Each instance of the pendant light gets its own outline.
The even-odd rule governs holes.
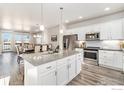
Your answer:
[[[44,24],[43,11],[43,3],[41,3],[41,21],[40,30],[43,31],[44,31],[45,28],[43,24]]]
[[[63,21],[62,23],[63,19],[63,7],[60,7],[60,26],[59,24],[60,28],[60,32],[62,35],[63,31]]]

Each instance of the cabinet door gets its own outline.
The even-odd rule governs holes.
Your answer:
[[[63,85],[67,83],[68,79],[68,71],[67,64],[65,64],[63,65],[58,67],[57,70],[57,85]]]
[[[74,72],[76,72],[75,67],[75,60],[71,60],[71,63],[69,63],[69,81],[73,79],[75,77],[76,73]]]
[[[110,25],[110,31],[112,39],[123,39],[123,35],[122,26],[122,19],[118,20],[111,21],[109,27]]]
[[[81,65],[83,62],[83,53],[79,53],[78,55],[77,53],[76,64],[76,74],[79,74],[81,70]]]
[[[101,51],[103,50],[99,51],[99,64],[102,64],[108,66],[113,66],[113,58],[114,52],[112,51]]]
[[[81,63],[82,63],[81,59],[77,59],[76,66],[76,73],[79,74],[81,70]]]
[[[124,73],[124,52],[123,54],[122,65],[122,70]]]
[[[123,57],[122,52],[115,52],[115,56],[117,56],[113,58],[114,63],[113,66],[117,68],[122,69],[123,65]]]
[[[110,28],[110,22],[105,22],[107,23],[103,23],[101,24],[101,28],[100,33],[101,31],[100,36],[101,40],[104,40],[111,39]]]
[[[39,74],[38,81],[39,85],[56,85],[56,70],[51,70],[53,71],[46,72],[40,75]]]
[[[106,65],[107,63],[106,59],[107,61],[107,53],[105,51],[101,50],[99,50],[99,64]]]

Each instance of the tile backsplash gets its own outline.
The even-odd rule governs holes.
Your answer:
[[[120,41],[118,40],[105,40],[107,41],[102,41],[102,48],[105,49],[121,49],[120,45]]]

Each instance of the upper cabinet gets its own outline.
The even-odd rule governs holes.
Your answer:
[[[123,20],[121,19],[117,20],[116,20],[104,23],[101,24],[101,32],[100,30],[101,34],[101,40],[111,40],[124,39],[123,25]]]
[[[118,19],[116,20],[110,21],[102,23],[94,24],[86,26],[84,26],[79,28],[71,29],[67,30],[66,33],[63,34],[78,34],[78,40],[85,40],[85,34],[88,33],[100,32],[100,39],[103,40],[120,40],[124,39],[124,19]]]

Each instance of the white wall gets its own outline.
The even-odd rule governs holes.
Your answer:
[[[83,20],[77,23],[71,23],[67,25],[67,29],[71,29],[78,28],[85,26],[87,26],[93,24],[102,23],[108,21],[115,20],[116,19],[123,18],[124,16],[124,11],[122,12],[120,12],[107,15],[93,18],[89,19]]]

